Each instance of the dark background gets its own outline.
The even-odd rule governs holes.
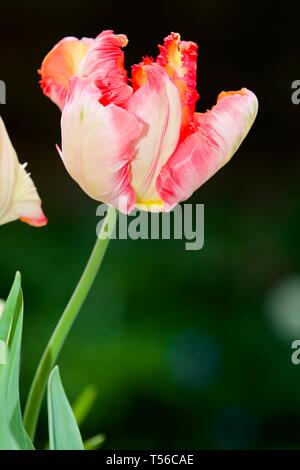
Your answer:
[[[6,297],[16,269],[22,271],[25,300],[25,321],[21,386],[24,401],[38,358],[81,272],[95,238],[96,206],[68,176],[55,150],[55,144],[60,142],[59,110],[40,92],[37,72],[44,56],[57,41],[68,35],[94,37],[105,28],[127,34],[126,66],[139,62],[142,55],[157,55],[157,45],[171,30],[180,32],[183,39],[196,41],[199,46],[198,72],[199,112],[213,106],[218,92],[246,87],[257,93],[260,108],[256,123],[234,159],[192,197],[192,202],[205,203],[205,247],[199,252],[184,251],[183,241],[115,241],[111,243],[103,268],[59,359],[62,377],[69,397],[73,401],[86,384],[94,384],[99,391],[94,410],[82,427],[85,438],[102,431],[106,434],[105,448],[199,448],[203,449],[274,448],[300,448],[300,368],[291,364],[291,342],[300,337],[300,209],[298,135],[300,108],[291,103],[291,82],[300,78],[297,27],[298,16],[292,4],[271,2],[234,2],[226,0],[138,2],[99,0],[1,2],[0,55],[1,60],[0,79],[7,83],[7,102],[0,109],[21,161],[27,161],[42,198],[49,225],[39,231],[18,222],[0,227],[0,297]],[[47,426],[45,412],[40,429],[40,446],[46,438]]]

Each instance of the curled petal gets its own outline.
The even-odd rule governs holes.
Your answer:
[[[107,30],[98,35],[88,53],[82,66],[82,76],[96,83],[101,92],[101,103],[105,105],[111,103],[124,105],[132,93],[132,89],[127,83],[127,74],[124,68],[124,54],[121,48],[125,47],[128,41],[126,35],[115,35],[113,31]]]
[[[161,202],[161,199],[156,189],[156,180],[162,167],[167,161],[174,151],[178,142],[180,130],[180,123],[181,109],[179,97],[177,90],[167,75],[163,68],[156,64],[151,65],[147,65],[143,68],[147,78],[145,83],[135,92],[129,100],[127,108],[129,112],[136,116],[143,125],[143,133],[138,143],[136,154],[131,166],[132,170],[132,184],[136,192],[137,200],[137,204],[145,204]]]
[[[43,61],[39,72],[41,76],[41,86],[44,93],[47,96],[62,109],[65,102],[69,86],[69,81],[71,77],[80,73],[80,66],[94,40],[86,38],[80,40],[74,37],[66,37],[53,47],[51,51],[46,56]]]
[[[203,184],[230,160],[246,136],[254,121],[258,110],[258,104],[256,96],[250,91],[244,88],[237,92],[224,92],[219,95],[217,103],[211,110],[198,116],[199,126],[196,132],[186,138],[180,145],[162,169],[157,181],[157,189],[162,199],[171,206],[190,197],[193,192]]]
[[[160,54],[157,58],[156,62],[162,66],[167,72],[169,76],[177,88],[179,93],[182,107],[181,126],[181,140],[194,130],[194,122],[193,118],[195,110],[195,104],[199,97],[196,89],[197,71],[197,44],[193,42],[181,41],[179,33],[172,33],[164,39],[164,45],[159,45]]]
[[[130,181],[130,164],[135,151],[135,143],[141,132],[141,125],[134,116],[130,115],[127,111],[113,104],[105,106],[98,102],[101,95],[95,84],[85,79],[74,78],[71,82],[69,96],[62,113],[61,125],[62,133],[62,150],[61,155],[65,166],[72,177],[91,198],[116,206],[121,196],[127,200],[127,206],[124,211],[133,209],[135,202],[135,196]]]
[[[145,56],[147,57],[143,57],[143,61],[138,64],[133,65],[131,71],[131,76],[132,76],[131,80],[133,88],[134,92],[135,91],[147,82],[147,75],[145,67],[147,65],[151,65],[154,63],[154,59],[151,57]]]
[[[43,226],[47,224],[47,220],[41,208],[41,201],[30,175],[25,171],[25,165],[20,164],[15,151],[11,143],[3,122],[0,117],[0,225],[19,219],[33,226]]]

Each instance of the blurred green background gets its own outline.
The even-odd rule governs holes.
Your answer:
[[[59,359],[62,378],[69,397],[73,401],[88,383],[98,388],[97,404],[82,428],[85,438],[102,431],[106,434],[105,449],[188,448],[213,449],[300,448],[300,368],[291,363],[291,342],[300,338],[300,224],[299,161],[297,135],[300,109],[291,104],[291,82],[299,77],[298,53],[292,26],[286,23],[287,12],[272,2],[248,3],[244,8],[241,3],[221,0],[132,3],[105,0],[67,1],[54,0],[47,4],[31,0],[27,2],[1,2],[0,60],[0,77],[7,85],[7,103],[0,110],[22,162],[26,160],[42,197],[49,224],[45,229],[34,229],[17,222],[0,228],[0,296],[5,299],[17,268],[22,272],[25,301],[25,323],[22,364],[22,395],[24,401],[38,360],[49,336],[79,277],[95,239],[97,204],[85,195],[68,176],[55,150],[55,144],[60,143],[59,110],[39,91],[37,70],[45,54],[62,37],[69,35],[95,37],[101,30],[110,28],[128,35],[130,41],[126,51],[126,66],[138,62],[143,54],[155,55],[157,43],[172,30],[180,32],[184,39],[197,41],[199,45],[199,111],[212,107],[217,94],[224,89],[238,89],[245,86],[253,90],[259,98],[260,110],[256,123],[232,162],[195,194],[191,201],[205,204],[205,247],[199,252],[185,251],[183,241],[112,241],[101,272]],[[47,434],[45,409],[39,427],[39,445],[44,444]]]

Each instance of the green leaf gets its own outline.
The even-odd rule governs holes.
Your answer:
[[[85,387],[79,396],[73,404],[72,408],[77,422],[79,426],[81,425],[89,414],[92,408],[97,396],[97,390],[94,386],[90,385]]]
[[[21,289],[21,276],[18,271],[15,276],[14,282],[3,310],[0,321],[0,340],[8,344],[9,344],[10,335],[16,311],[20,311],[21,308],[22,298],[20,295]]]
[[[101,447],[105,440],[105,435],[103,434],[99,434],[97,435],[92,437],[84,441],[84,446],[85,450],[95,450]]]
[[[33,446],[27,434],[23,424],[20,404],[19,389],[20,360],[23,318],[23,298],[21,288],[21,275],[17,273],[3,312],[0,321],[0,343],[1,347],[0,376],[0,381],[1,385],[0,392],[0,405],[2,409],[0,420],[2,423],[0,448],[8,450],[18,448],[24,450],[32,450]]]
[[[11,347],[8,353],[9,354],[7,366],[8,373],[7,394],[7,404],[9,413],[10,424],[13,435],[21,449],[28,450],[33,450],[33,445],[28,436],[23,424],[21,409],[19,391],[20,358],[23,320],[23,313],[21,310],[15,330],[12,337]]]
[[[48,382],[48,416],[49,436],[50,450],[84,450],[83,444],[79,429],[74,415],[65,393],[61,380],[58,367],[56,366],[51,373]]]
[[[5,399],[5,394],[0,392],[0,450],[18,450],[19,448],[11,432],[9,423],[8,412]],[[3,368],[0,375],[0,391],[4,390],[5,386],[4,379],[4,375],[2,372]]]
[[[1,340],[0,343],[0,365],[3,365],[7,363],[7,347],[5,342]]]

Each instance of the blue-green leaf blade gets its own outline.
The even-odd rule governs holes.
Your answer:
[[[0,341],[3,341],[8,344],[14,317],[15,311],[20,308],[20,304],[21,276],[19,272],[17,272],[11,289],[3,310],[1,317],[0,326]]]
[[[20,360],[22,335],[23,319],[23,301],[22,306],[11,340],[11,346],[8,353],[7,374],[7,399],[6,399],[8,410],[11,431],[19,447],[24,450],[33,450],[33,445],[28,436],[23,424],[21,409],[19,391]]]
[[[12,287],[4,308],[0,321],[0,338],[1,350],[0,373],[0,403],[2,410],[1,416],[2,426],[2,439],[1,448],[14,449],[32,450],[33,446],[27,434],[23,424],[20,404],[19,389],[20,359],[23,321],[23,299],[21,287],[21,275],[17,273]]]
[[[76,420],[66,395],[61,381],[58,367],[56,366],[51,373],[48,382],[48,415],[49,437],[50,450],[84,450],[84,446]]]

